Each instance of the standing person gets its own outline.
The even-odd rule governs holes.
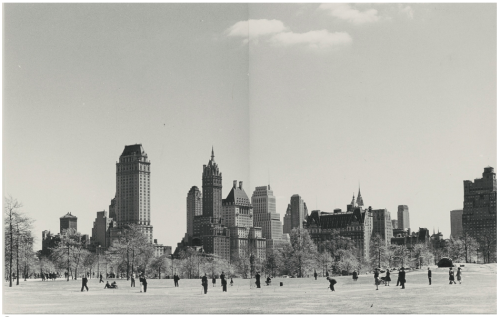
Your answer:
[[[87,284],[88,280],[86,276],[84,275],[82,275],[82,286],[81,291],[82,293],[85,287],[88,292],[88,288]]]
[[[449,284],[453,284],[452,283],[456,284],[454,277],[454,272],[452,268],[450,266],[449,273]]]
[[[461,283],[461,268],[458,268],[456,276],[457,278],[457,282],[458,280],[460,285]]]
[[[404,268],[401,268],[401,271],[399,273],[399,279],[403,290],[404,288],[405,290],[405,285],[406,281],[405,276],[406,274]]]
[[[223,292],[227,292],[227,280],[225,279],[225,275],[223,271],[221,275],[220,274],[221,284],[223,288]]]
[[[145,276],[143,272],[142,276],[143,282],[142,281],[143,285],[144,291],[146,294],[147,288],[147,281]]]
[[[400,276],[401,270],[402,269],[398,269],[398,277],[396,286],[399,286],[401,281],[400,278],[401,274]]]
[[[335,291],[334,286],[337,283],[335,279],[333,278],[327,277],[327,281],[328,280],[330,284],[329,285],[329,289],[330,287],[331,291]]]
[[[140,288],[140,292],[143,292],[143,285],[144,287],[143,282],[143,278],[142,273],[140,276],[139,274]]]
[[[374,277],[376,288],[376,290],[378,290],[379,280],[379,272],[377,267],[374,271]]]
[[[132,273],[131,278],[131,287],[135,287],[135,273]]]
[[[356,281],[357,281],[358,277],[358,275],[357,271],[353,271],[353,280]]]
[[[179,282],[180,278],[176,272],[175,277],[175,281],[174,279],[175,287],[179,287]]]
[[[205,273],[201,280],[202,280],[202,285],[204,290],[204,294],[207,294],[208,286],[208,280],[206,274],[207,273]]]
[[[99,283],[102,283],[100,282],[104,283],[102,274],[100,274],[100,279]]]
[[[233,286],[233,279],[231,276],[230,285],[231,286]]]
[[[327,270],[326,273],[326,277],[329,277],[329,274]]]
[[[386,271],[385,282],[385,286],[390,286],[389,284],[391,280],[390,275],[390,270],[388,267]]]
[[[429,285],[431,285],[432,272],[431,271],[429,266],[428,269],[428,275]]]
[[[215,287],[216,283],[216,279],[215,275],[213,275],[212,280],[213,287]]]
[[[316,281],[317,279],[318,274],[317,273],[315,269],[314,273],[314,277]]]
[[[257,288],[260,288],[260,275],[258,271],[257,272],[255,276],[256,280],[255,285],[256,283]]]

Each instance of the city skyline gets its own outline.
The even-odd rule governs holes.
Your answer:
[[[194,186],[202,189],[201,172],[213,146],[222,174],[222,196],[231,190],[233,180],[242,180],[247,194],[257,187],[271,185],[282,223],[291,195],[300,195],[309,210],[333,211],[334,207],[344,210],[360,187],[365,208],[387,209],[395,220],[399,204],[409,206],[412,232],[421,227],[440,229],[446,238],[450,235],[450,211],[463,208],[463,181],[480,177],[483,167],[496,167],[496,4],[362,4],[337,6],[312,4],[4,4],[4,83],[3,192],[24,202],[24,211],[35,220],[36,249],[41,249],[41,231],[58,232],[60,217],[70,212],[78,218],[78,231],[90,235],[97,211],[107,210],[116,190],[116,162],[125,145],[142,144],[151,164],[150,224],[156,228],[152,238],[173,247],[184,237],[186,226],[186,193]]]

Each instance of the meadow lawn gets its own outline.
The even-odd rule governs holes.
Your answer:
[[[214,288],[209,280],[208,294],[202,294],[201,280],[180,279],[178,288],[174,288],[174,282],[170,279],[149,279],[147,293],[140,293],[139,282],[137,278],[135,288],[130,288],[130,281],[115,279],[120,288],[115,290],[104,289],[104,284],[99,284],[97,279],[89,279],[89,291],[80,292],[81,280],[69,281],[62,279],[54,281],[29,280],[25,282],[21,280],[19,286],[8,287],[8,283],[3,282],[3,314],[205,314],[242,313],[265,314],[474,314],[497,314],[497,274],[496,264],[465,264],[462,284],[448,285],[448,269],[431,267],[433,274],[432,285],[428,285],[426,268],[406,274],[407,283],[405,290],[395,286],[397,277],[396,271],[391,275],[392,281],[390,286],[380,285],[376,292],[372,274],[361,274],[357,282],[353,281],[351,276],[336,277],[335,293],[328,289],[329,282],[323,277],[298,279],[294,278],[273,278],[271,287],[262,283],[262,289],[253,288],[254,279],[234,279],[234,286],[228,286],[228,292],[223,294],[219,278]],[[280,282],[284,283],[283,287],[279,286]]]

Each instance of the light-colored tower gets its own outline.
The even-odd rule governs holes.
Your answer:
[[[121,155],[119,160],[116,164],[116,180],[117,178],[116,191],[115,212],[117,224],[119,228],[128,224],[137,224],[142,226],[142,230],[152,244],[152,234],[150,202],[150,163],[141,143],[134,145],[127,145]]]
[[[373,218],[373,228],[372,235],[379,234],[385,242],[386,247],[391,244],[391,238],[393,237],[393,233],[391,217],[390,212],[385,209],[380,209],[376,210],[372,210]]]
[[[193,237],[194,229],[194,216],[202,216],[202,195],[197,186],[193,186],[188,193],[186,201],[187,201],[187,233],[188,237]]]
[[[398,220],[398,228],[401,229],[405,229],[410,228],[409,211],[408,206],[406,205],[399,205],[398,208],[397,218]]]
[[[262,236],[267,239],[282,239],[283,233],[283,227],[280,220],[280,216],[276,211],[276,199],[269,185],[265,186],[256,187],[252,197],[252,204],[254,213],[253,226],[262,228]]]

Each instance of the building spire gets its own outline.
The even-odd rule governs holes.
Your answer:
[[[360,192],[360,185],[358,185],[359,187],[358,192],[358,196],[356,202],[358,204],[356,205],[360,207],[364,206],[363,200]]]
[[[213,162],[214,158],[214,154],[213,145],[212,147],[211,159]]]

